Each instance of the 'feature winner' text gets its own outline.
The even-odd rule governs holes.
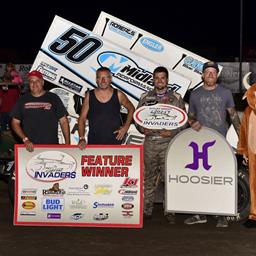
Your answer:
[[[129,167],[127,167],[132,165],[132,155],[84,155],[82,156],[81,157],[81,170],[82,176],[96,177],[100,176],[101,177],[128,177],[129,171]]]

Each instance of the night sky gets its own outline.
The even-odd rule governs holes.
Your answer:
[[[130,1],[91,1],[85,0],[80,2],[73,0],[68,4],[61,1],[54,1],[48,3],[43,1],[33,3],[33,5],[24,3],[15,4],[10,1],[5,3],[6,8],[1,8],[0,20],[1,24],[0,57],[0,62],[32,63],[41,45],[55,15],[58,15],[87,29],[92,30],[101,11],[104,11],[149,32],[159,36],[177,45],[209,59],[213,59],[217,61],[233,61],[235,57],[239,57],[240,43],[240,3],[243,1],[243,48],[256,48],[255,22],[256,0],[234,0],[189,1],[150,0],[151,4],[144,0]]]

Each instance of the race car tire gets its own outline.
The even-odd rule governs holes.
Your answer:
[[[231,222],[234,222],[243,221],[248,218],[250,209],[250,198],[249,179],[249,175],[247,166],[241,165],[238,170],[238,206],[237,204],[238,210],[238,214],[235,216],[227,216],[227,220]]]
[[[14,208],[14,204],[15,188],[15,176],[13,175],[11,175],[8,182],[8,195],[11,203]]]

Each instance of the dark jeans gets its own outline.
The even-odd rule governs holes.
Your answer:
[[[0,115],[0,129],[1,131],[5,131],[9,129],[10,129],[10,116],[9,114],[11,113],[7,112],[1,112]]]

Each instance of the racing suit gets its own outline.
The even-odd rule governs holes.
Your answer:
[[[165,162],[166,154],[169,144],[171,140],[177,133],[183,129],[183,127],[172,130],[170,137],[162,137],[160,134],[160,130],[152,130],[149,134],[145,135],[144,146],[144,215],[151,216],[153,211],[155,194],[158,185],[160,181],[164,183],[165,177]],[[168,89],[163,97],[158,97],[154,88],[154,90],[142,94],[137,108],[144,106],[154,105],[160,103],[172,105],[180,108],[185,111],[185,105],[181,97],[181,95]],[[142,133],[144,133],[144,128],[136,124],[136,128]]]

